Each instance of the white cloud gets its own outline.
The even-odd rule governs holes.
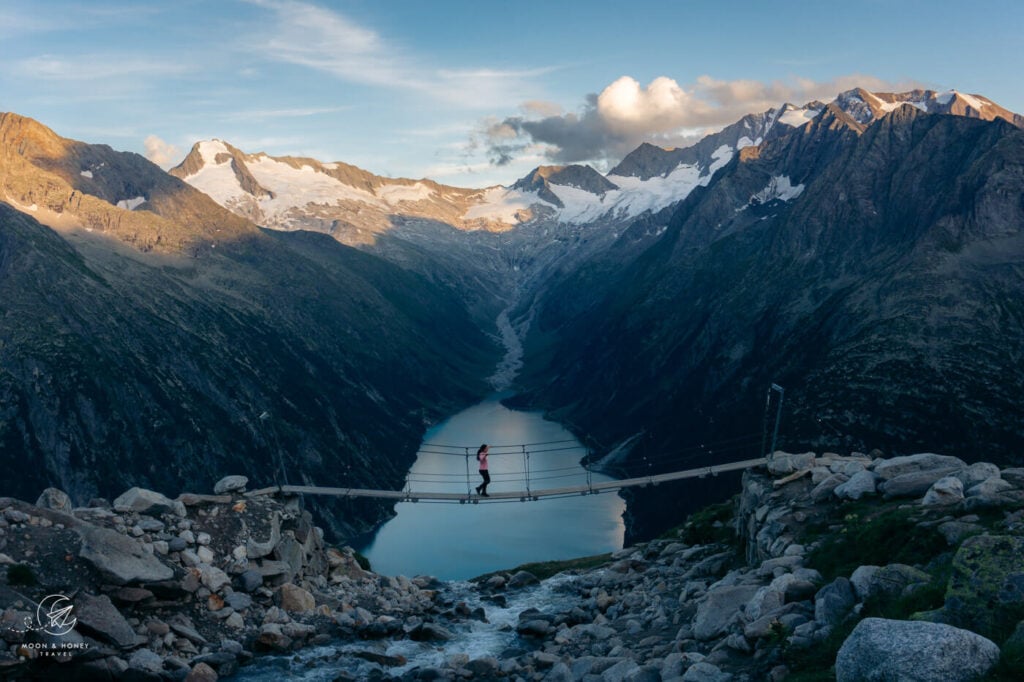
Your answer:
[[[620,77],[595,95],[590,95],[578,112],[546,114],[531,104],[519,107],[526,114],[482,121],[473,139],[475,144],[486,148],[489,157],[495,165],[508,165],[533,144],[546,144],[548,161],[559,163],[589,162],[599,166],[618,160],[644,142],[668,146],[687,146],[706,134],[733,123],[747,114],[762,112],[785,103],[803,104],[813,100],[830,101],[840,92],[857,87],[875,91],[901,91],[923,86],[911,81],[895,83],[860,74],[851,74],[820,82],[794,76],[790,81],[764,82],[746,79],[725,81],[704,75],[685,88],[669,77],[657,77],[646,86],[629,76]]]
[[[171,165],[179,156],[179,151],[177,147],[163,140],[155,135],[148,135],[144,141],[144,145],[147,159],[156,164],[165,168]]]

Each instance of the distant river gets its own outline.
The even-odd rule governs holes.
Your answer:
[[[417,502],[398,503],[397,516],[385,523],[360,551],[370,559],[374,571],[386,575],[431,575],[448,580],[464,579],[526,563],[587,556],[621,549],[624,537],[623,511],[626,503],[616,494],[608,492],[596,495],[576,495],[525,502],[484,500],[477,504]],[[481,483],[474,455],[479,444],[490,443],[491,492],[524,490],[526,463],[518,444],[528,444],[531,490],[558,488],[587,483],[587,472],[579,463],[586,450],[563,426],[544,419],[540,413],[512,411],[499,402],[507,394],[498,394],[454,415],[427,432],[408,477],[411,491],[464,493],[467,489],[467,459],[464,454],[468,448],[469,488]],[[593,482],[611,480],[595,472]]]

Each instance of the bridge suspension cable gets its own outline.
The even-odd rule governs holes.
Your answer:
[[[594,481],[590,450],[572,438],[523,444],[489,444],[489,454],[499,466],[490,470],[492,484],[505,490],[492,491],[485,500],[489,502],[523,501],[591,494],[694,477],[700,477],[762,465],[766,460],[761,458],[684,468],[685,464],[701,459],[715,458],[755,449],[761,433],[750,433],[679,449],[645,452],[640,463],[644,470],[643,475],[618,480]],[[469,463],[478,446],[472,446],[427,442],[420,447],[420,454],[459,457],[464,459],[464,467],[435,470],[410,470],[401,490],[382,490],[281,485],[253,492],[258,494],[275,492],[331,495],[345,497],[370,497],[414,502],[421,501],[457,503],[476,503],[482,500],[472,492],[475,473]],[[585,463],[581,471],[579,462],[562,466],[537,466],[531,456],[579,451]],[[466,490],[458,493],[464,482]],[[627,472],[638,465],[634,462]]]

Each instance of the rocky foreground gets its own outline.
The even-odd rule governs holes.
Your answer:
[[[460,633],[488,618],[487,605],[503,606],[522,594],[543,588],[529,571],[501,573],[474,581],[471,598],[430,577],[384,577],[363,569],[352,550],[328,547],[299,500],[245,492],[245,477],[225,477],[211,495],[184,494],[173,500],[151,491],[132,489],[109,504],[101,499],[76,509],[62,492],[50,488],[33,504],[0,497],[0,639],[0,675],[3,679],[132,680],[213,680],[247,672],[252,661],[322,645],[312,665],[333,665],[336,679],[683,680],[690,682],[777,680],[926,680],[1021,679],[1024,648],[1024,471],[930,454],[891,458],[777,453],[767,468],[745,473],[741,490],[731,502],[701,512],[668,536],[617,552],[599,566],[557,578],[558,598],[518,613],[499,651],[459,651]],[[397,653],[396,646],[413,640],[445,654],[424,663]]]

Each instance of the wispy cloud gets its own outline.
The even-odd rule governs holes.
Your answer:
[[[879,91],[902,90],[920,86],[913,82],[892,83],[871,76],[852,74],[821,82],[796,77],[788,81],[720,80],[704,75],[685,88],[668,77],[658,77],[645,87],[629,76],[620,77],[597,94],[588,95],[578,112],[549,114],[545,103],[532,102],[522,106],[520,115],[482,121],[471,142],[483,150],[494,165],[507,165],[522,155],[535,153],[537,145],[544,145],[546,160],[557,163],[591,162],[601,166],[620,159],[644,141],[672,147],[691,144],[701,136],[730,124],[749,113],[760,112],[787,102],[801,104],[815,100],[829,101],[839,92],[856,87]]]
[[[252,4],[272,12],[274,17],[250,44],[259,45],[258,52],[261,57],[310,68],[347,82],[401,90],[462,106],[476,107],[507,106],[530,95],[533,80],[555,68],[521,69],[499,69],[483,67],[453,69],[430,63],[429,59],[335,11],[298,0],[246,0]]]
[[[187,64],[169,62],[165,60],[129,55],[79,55],[72,59],[51,55],[43,55],[21,60],[15,65],[23,77],[54,81],[116,81],[120,79],[152,78],[159,76],[184,74],[193,69]]]
[[[318,107],[256,110],[238,111],[228,113],[223,116],[223,120],[231,121],[259,122],[277,119],[302,118],[341,112],[352,108],[348,106],[338,106],[334,107]]]

